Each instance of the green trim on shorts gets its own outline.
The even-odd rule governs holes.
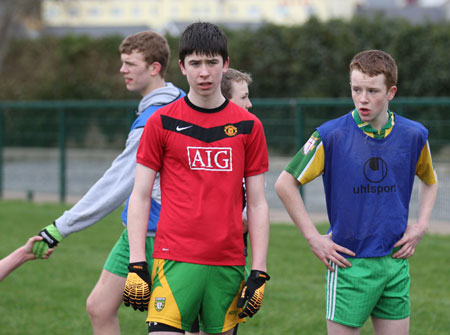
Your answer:
[[[111,251],[104,265],[104,269],[112,273],[122,277],[126,278],[128,274],[129,256],[129,244],[127,230],[125,228],[121,235]],[[147,236],[146,241],[146,257],[150,274],[153,266],[153,258],[152,258],[154,242],[154,236]]]
[[[392,320],[404,319],[410,315],[410,302],[409,289],[410,285],[409,264],[407,259],[393,259],[391,254],[383,257],[367,258],[347,258],[353,265],[348,268],[340,268],[334,263],[330,263],[335,271],[327,271],[326,302],[326,319],[351,327],[362,327],[370,315],[376,318]]]
[[[243,309],[236,306],[244,281],[244,266],[218,266],[187,263],[168,260],[154,259],[152,292],[149,305],[148,321],[163,323],[181,329],[189,331],[198,316],[201,330],[208,333],[221,333],[233,328],[240,322],[246,321],[237,316]]]

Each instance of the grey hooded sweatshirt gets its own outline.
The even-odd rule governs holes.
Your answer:
[[[94,224],[109,214],[123,204],[130,195],[133,188],[136,166],[136,154],[140,139],[144,128],[137,128],[130,131],[123,151],[112,163],[110,167],[104,174],[74,206],[55,221],[55,225],[64,238],[74,232],[82,230]],[[157,89],[144,96],[139,105],[137,115],[139,115],[147,108],[152,105],[166,105],[176,100],[180,95],[180,90],[170,83],[166,83],[165,87]],[[154,184],[152,197],[160,201],[159,178],[159,173]]]

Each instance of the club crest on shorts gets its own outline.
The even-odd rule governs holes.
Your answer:
[[[224,127],[224,130],[225,134],[231,137],[231,136],[235,136],[237,133],[237,128],[235,126],[231,125],[228,125]]]
[[[166,298],[164,297],[156,297],[155,299],[154,306],[156,310],[157,311],[159,312],[163,310],[165,306]]]
[[[302,149],[302,153],[305,155],[311,151],[312,150],[313,150],[318,139],[312,136],[311,136],[307,142],[305,144]]]

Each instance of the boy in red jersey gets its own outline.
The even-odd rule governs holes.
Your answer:
[[[391,112],[388,107],[396,92],[397,67],[393,58],[381,50],[368,50],[355,55],[350,65],[350,85],[355,109],[344,116],[321,125],[280,175],[275,185],[276,190],[290,216],[307,240],[313,252],[328,268],[327,281],[326,310],[328,334],[352,335],[360,333],[360,329],[370,315],[372,319],[375,334],[409,335],[409,319],[410,311],[409,288],[410,283],[408,259],[413,253],[427,229],[437,193],[437,181],[433,167],[427,138],[428,132],[424,126]],[[304,184],[323,174],[330,228],[330,234],[320,235],[308,215],[298,189],[299,184]],[[415,174],[421,181],[419,194],[420,200],[417,224],[408,225],[408,210]]]
[[[190,330],[195,319],[199,316],[201,334],[231,334],[236,325],[259,310],[264,292],[265,282],[269,277],[266,272],[266,258],[269,234],[268,207],[264,191],[265,173],[268,169],[268,153],[262,124],[256,116],[228,101],[222,94],[220,86],[223,73],[227,71],[229,62],[226,35],[214,24],[198,22],[187,27],[180,38],[179,65],[189,84],[189,94],[172,105],[162,108],[149,118],[138,150],[136,176],[128,213],[128,229],[130,245],[130,266],[124,296],[134,306],[148,305],[149,334],[175,334]],[[149,278],[145,261],[145,223],[149,210],[152,185],[157,171],[161,176],[162,207],[154,247],[151,297],[148,303]],[[245,256],[242,235],[242,181],[244,177],[247,187],[248,225],[253,254],[251,275],[244,285]]]

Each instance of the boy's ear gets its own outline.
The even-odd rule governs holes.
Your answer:
[[[226,61],[224,63],[223,69],[222,73],[224,74],[228,71],[229,65],[229,57],[227,57]]]
[[[180,59],[178,62],[178,63],[181,71],[183,75],[186,75],[186,72],[184,67]]]
[[[162,67],[160,63],[158,62],[154,62],[149,66],[153,67],[152,72],[151,70],[151,75],[154,76],[159,75],[161,70],[161,66]]]
[[[395,86],[391,86],[388,90],[388,99],[389,101],[393,99],[394,98],[397,91],[397,87]]]

